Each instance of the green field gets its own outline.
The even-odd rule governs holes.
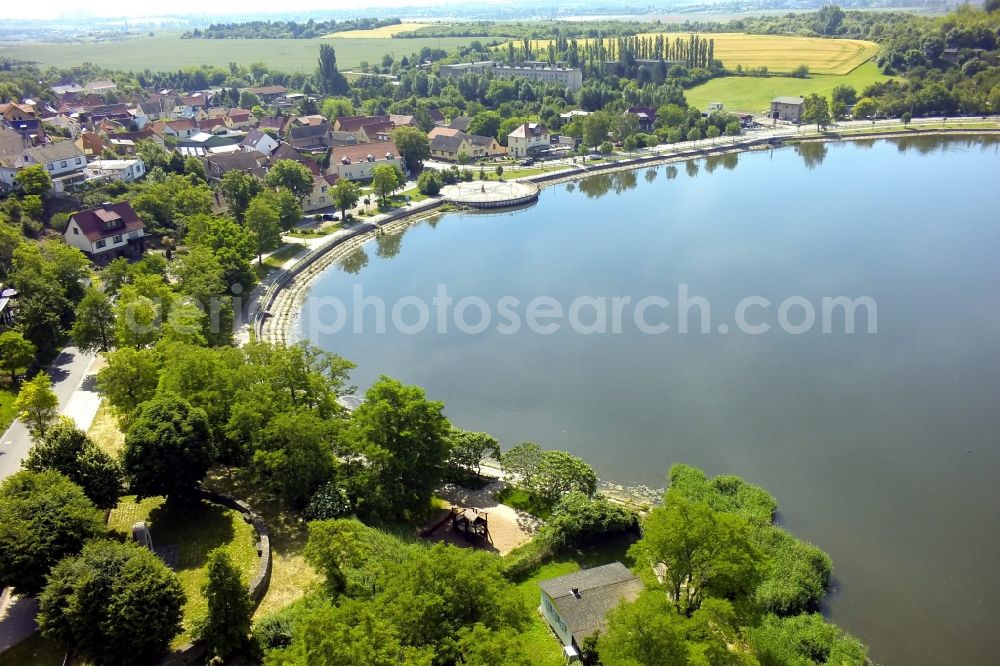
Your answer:
[[[362,62],[379,63],[384,55],[389,54],[396,57],[409,56],[425,47],[440,48],[449,51],[471,42],[475,38],[420,38],[408,39],[364,38],[331,38],[270,40],[266,39],[218,40],[197,39],[181,40],[179,32],[164,32],[120,41],[96,43],[0,43],[0,56],[36,61],[44,67],[68,68],[88,62],[113,70],[135,71],[150,70],[171,70],[206,64],[224,67],[233,62],[247,66],[256,62],[263,62],[271,69],[290,72],[312,72],[316,67],[320,43],[332,44],[336,50],[338,65],[343,69],[359,66]]]
[[[853,86],[859,93],[868,85],[891,78],[880,73],[874,62],[867,62],[847,75],[813,75],[806,79],[787,77],[720,77],[685,91],[685,96],[690,106],[704,111],[711,102],[722,102],[726,110],[759,113],[768,110],[771,99],[776,96],[804,96],[814,92],[828,97],[833,88],[841,84]]]

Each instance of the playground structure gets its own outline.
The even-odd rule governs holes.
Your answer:
[[[474,507],[463,508],[452,506],[450,514],[451,524],[454,531],[463,535],[466,540],[473,543],[487,543],[491,541],[488,522],[488,513]]]

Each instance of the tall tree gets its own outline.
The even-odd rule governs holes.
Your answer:
[[[168,394],[154,398],[142,406],[126,437],[122,457],[123,466],[130,478],[132,491],[141,497],[164,495],[170,499],[182,497],[190,492],[202,479],[216,457],[206,414],[202,409],[192,407],[189,402],[175,395]]]
[[[403,181],[402,176],[397,166],[388,164],[384,164],[373,167],[372,174],[372,187],[383,205],[387,203],[388,197],[400,187]]]
[[[206,564],[207,580],[200,591],[207,602],[208,610],[203,622],[196,628],[196,635],[207,644],[212,655],[224,659],[239,649],[245,644],[250,633],[253,608],[246,583],[242,580],[240,572],[224,548],[217,548],[209,553]]]
[[[487,433],[467,431],[452,427],[449,432],[449,436],[451,451],[450,463],[459,467],[475,473],[478,478],[482,461],[487,455],[491,455],[495,460],[500,458],[500,449],[498,440]]]
[[[415,127],[403,126],[393,130],[391,136],[401,155],[408,169],[412,172],[422,167],[423,161],[431,156],[428,137],[425,133]]]
[[[45,584],[45,577],[53,566],[64,557],[78,553],[86,541],[103,532],[103,521],[100,513],[79,487],[63,475],[54,471],[35,472],[21,471],[6,479],[0,486],[0,586],[11,587],[21,594],[37,594]]]
[[[306,166],[294,160],[285,159],[277,161],[268,171],[264,181],[267,186],[273,188],[285,188],[300,200],[312,193],[314,181],[312,173]]]
[[[343,96],[350,94],[350,87],[345,77],[337,68],[335,49],[330,44],[321,44],[318,62],[318,81],[321,91],[327,95],[336,96]]]
[[[830,105],[826,97],[821,96],[816,93],[811,93],[804,99],[804,107],[802,115],[802,121],[810,123],[815,123],[818,129],[824,128],[831,123]]]
[[[137,413],[140,406],[155,395],[160,373],[164,360],[159,351],[155,349],[137,349],[124,347],[107,354],[107,365],[98,372],[97,383],[100,392],[114,410],[123,429],[127,430]]]
[[[6,372],[10,373],[12,383],[16,383],[17,374],[18,370],[26,370],[34,360],[36,349],[34,344],[17,331],[6,331],[0,334],[0,367]]]
[[[101,539],[89,542],[78,556],[64,559],[53,569],[40,599],[38,622],[43,636],[60,642],[91,662],[116,666],[140,663],[153,663],[167,648],[172,638],[182,631],[181,620],[185,594],[176,574],[170,570],[156,554],[136,544]]]
[[[38,438],[43,436],[58,414],[58,398],[52,389],[51,377],[44,371],[36,374],[36,376],[23,384],[14,405],[19,417],[24,423],[33,437]]]
[[[222,178],[219,187],[226,201],[230,211],[238,221],[243,221],[246,210],[250,203],[263,189],[261,181],[252,175],[241,171],[232,170],[225,173]]]
[[[689,616],[698,609],[707,592],[722,597],[740,591],[745,593],[753,588],[759,578],[758,560],[760,556],[750,542],[746,523],[735,514],[713,511],[707,504],[691,501],[668,491],[665,506],[652,510],[644,523],[644,536],[630,551],[637,561],[650,565],[665,564],[669,595],[679,611]]]
[[[52,190],[52,180],[50,175],[43,165],[36,164],[19,169],[15,177],[15,181],[25,195],[44,197]]]
[[[114,340],[115,316],[113,305],[105,293],[92,287],[87,290],[77,307],[75,320],[71,332],[75,345],[83,351],[97,351],[108,352]]]
[[[382,376],[366,393],[364,402],[352,413],[348,437],[358,452],[366,455],[377,495],[368,499],[384,500],[387,510],[394,512],[420,510],[426,506],[434,489],[441,480],[444,464],[449,454],[449,425],[442,412],[444,403],[427,400],[423,390],[416,386],[406,386],[394,379]]]
[[[246,211],[245,222],[246,227],[253,237],[259,264],[263,263],[262,256],[263,252],[276,248],[281,240],[280,214],[275,204],[266,197],[258,196],[252,201]]]
[[[607,630],[598,638],[598,651],[601,663],[607,666],[684,666],[688,664],[688,645],[686,639],[686,619],[677,613],[662,593],[655,591],[648,591],[641,594],[635,602],[622,604],[607,614]]]
[[[75,427],[74,421],[63,417],[51,427],[41,441],[35,443],[23,464],[26,469],[36,472],[51,470],[62,474],[81,487],[89,499],[100,509],[110,509],[116,506],[123,487],[123,473],[118,462],[101,449],[82,431]]]
[[[341,210],[341,219],[346,221],[347,209],[351,208],[357,204],[361,196],[360,188],[357,183],[345,178],[340,178],[334,187],[332,193],[333,200],[337,208]]]

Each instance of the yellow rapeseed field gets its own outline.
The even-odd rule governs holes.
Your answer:
[[[715,58],[722,61],[726,68],[766,66],[770,72],[787,73],[804,63],[814,74],[847,74],[874,56],[878,46],[872,42],[850,39],[833,39],[736,33],[712,33],[699,36],[714,40]],[[690,33],[643,33],[642,37],[654,37],[658,34],[663,34],[671,42],[678,38],[686,40]],[[535,49],[546,49],[550,40],[537,40],[532,44]]]
[[[360,30],[355,30],[332,33],[323,36],[323,38],[343,38],[352,39],[391,38],[398,33],[414,31],[429,25],[420,23],[403,23],[399,24],[379,27],[374,29]]]

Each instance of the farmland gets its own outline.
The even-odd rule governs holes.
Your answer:
[[[715,41],[714,56],[730,69],[740,65],[746,67],[767,67],[770,72],[790,72],[800,65],[806,64],[811,72],[819,74],[847,74],[876,54],[877,45],[872,42],[848,39],[833,39],[736,33],[706,33],[698,36]],[[670,41],[688,38],[688,33],[643,33],[642,37],[650,38],[662,34]],[[543,50],[548,46],[549,40],[535,40],[532,48]]]
[[[323,38],[362,39],[388,39],[400,33],[414,31],[428,26],[431,24],[419,23],[401,23],[372,29],[343,31],[329,34]]]
[[[804,96],[814,92],[828,97],[835,86],[846,85],[854,87],[860,93],[866,87],[878,81],[883,81],[890,78],[880,72],[874,62],[867,62],[846,75],[813,75],[806,79],[787,77],[720,77],[685,91],[685,97],[691,106],[703,110],[712,102],[722,102],[727,110],[758,113],[768,108],[771,98],[775,96]]]
[[[336,49],[338,65],[342,68],[358,67],[362,62],[377,63],[387,54],[397,57],[408,56],[426,47],[451,50],[471,42],[475,38],[424,38],[404,39],[335,37],[310,39],[248,39],[218,40],[180,39],[180,32],[164,32],[153,35],[102,43],[61,43],[55,44],[32,42],[0,43],[0,56],[36,61],[43,67],[69,68],[88,62],[113,70],[173,70],[205,64],[225,66],[232,61],[244,66],[263,61],[269,68],[290,72],[312,72],[316,67],[320,44],[331,44]]]

